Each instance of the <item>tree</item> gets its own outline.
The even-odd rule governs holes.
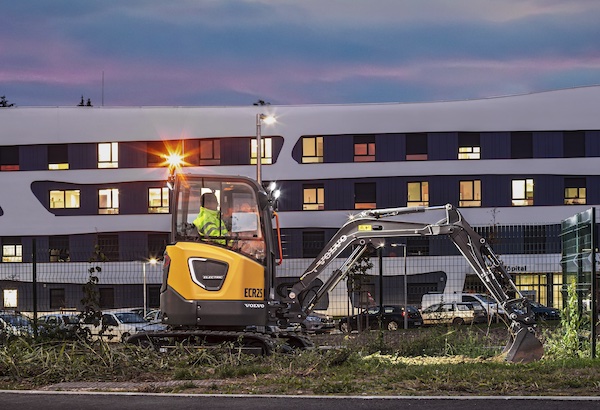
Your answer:
[[[91,107],[93,106],[90,98],[87,99],[87,103],[85,102],[83,94],[79,103],[77,106],[82,107],[84,106]]]
[[[265,102],[264,100],[260,100],[260,99],[252,105],[257,106],[263,106],[270,105],[270,102]]]
[[[0,108],[13,107],[14,105],[14,103],[9,103],[5,96],[3,95],[4,96],[0,96]]]

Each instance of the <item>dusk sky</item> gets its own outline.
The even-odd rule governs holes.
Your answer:
[[[96,106],[191,106],[250,105],[260,99],[275,104],[413,102],[486,98],[600,84],[600,0],[156,0],[0,0],[0,93],[17,106],[77,106],[82,95]]]

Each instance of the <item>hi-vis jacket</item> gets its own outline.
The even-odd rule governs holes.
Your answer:
[[[223,221],[220,216],[220,212],[215,210],[210,210],[201,206],[198,216],[197,216],[193,223],[197,228],[200,235],[207,239],[210,239],[214,237],[222,237],[227,235],[228,231]],[[226,240],[215,240],[215,242],[225,244]]]

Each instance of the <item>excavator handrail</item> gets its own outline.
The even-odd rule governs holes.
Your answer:
[[[280,229],[279,216],[277,212],[273,210],[273,215],[275,219],[276,223],[276,230],[278,243],[279,255],[279,259],[277,263],[278,266],[282,264],[283,262],[283,253],[281,235]]]

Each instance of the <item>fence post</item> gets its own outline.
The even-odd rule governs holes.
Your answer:
[[[32,296],[33,302],[33,327],[34,337],[38,337],[38,329],[37,322],[38,320],[37,315],[38,311],[37,300],[37,249],[36,240],[37,239],[33,238],[32,245],[32,280],[33,292]]]

